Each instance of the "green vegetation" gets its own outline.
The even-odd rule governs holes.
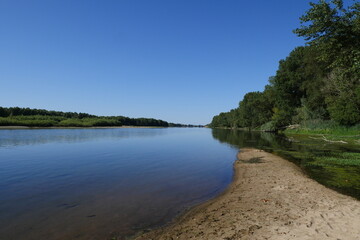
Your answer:
[[[300,18],[301,26],[293,31],[300,37],[304,37],[307,42],[306,46],[296,47],[287,58],[279,62],[279,67],[275,76],[271,77],[263,92],[251,92],[246,94],[237,108],[225,113],[221,113],[213,118],[210,126],[214,128],[244,128],[268,131],[279,131],[291,124],[298,124],[302,127],[297,131],[327,134],[331,133],[349,135],[359,135],[360,125],[360,3],[354,2],[351,6],[344,8],[342,0],[334,0],[330,2],[321,0],[317,3],[311,3],[311,8]]]
[[[325,144],[320,140],[315,140],[311,139],[305,140],[303,139],[301,143],[294,143],[293,146],[301,147],[302,151],[289,151],[284,149],[276,150],[276,153],[287,158],[293,159],[300,164],[303,169],[312,177],[321,183],[325,185],[360,199],[360,152],[357,152],[355,146],[349,146],[345,149],[338,144]]]
[[[337,143],[335,142],[346,144],[351,144],[360,145],[360,124],[352,126],[347,126],[341,125],[332,120],[320,120],[310,120],[304,121],[298,126],[296,128],[290,129],[289,128],[282,132],[289,136],[299,135],[309,135],[310,138],[322,140],[328,142]]]
[[[280,134],[276,134],[258,131],[243,131],[231,129],[212,129],[213,137],[221,142],[230,144],[239,148],[252,147],[262,149],[274,153],[287,159],[297,164],[310,176],[324,185],[360,199],[360,150],[358,145],[349,143],[323,141],[323,137],[318,135],[288,134],[284,135]],[[325,138],[329,139],[328,134]]]
[[[130,118],[122,116],[97,116],[84,113],[68,112],[50,111],[39,109],[22,108],[16,107],[6,108],[0,107],[0,126],[17,126],[40,127],[98,127],[121,126],[141,126],[164,127],[196,127],[192,125],[188,125],[169,123],[165,121],[149,118]]]
[[[301,126],[298,127],[293,129],[287,129],[283,132],[288,133],[309,134],[332,134],[340,136],[340,135],[344,135],[344,136],[360,134],[360,124],[359,124],[352,126],[347,126],[341,125],[331,120],[320,120],[314,119],[316,120],[311,120],[303,121],[301,125]]]
[[[336,165],[345,166],[360,166],[360,153],[347,152],[343,152],[341,153],[337,153],[326,156],[327,155],[315,157],[313,162],[309,162],[308,164],[310,165],[317,166],[321,166],[325,167],[330,166],[338,166]]]

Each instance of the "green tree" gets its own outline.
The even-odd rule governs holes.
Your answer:
[[[360,102],[357,92],[360,85],[360,3],[356,2],[349,7],[345,8],[342,0],[333,0],[329,2],[322,0],[317,3],[311,3],[311,8],[300,18],[302,26],[294,31],[297,35],[305,38],[308,42],[308,44],[318,51],[318,59],[327,63],[328,74],[324,82],[323,92],[330,116],[340,124],[352,125],[360,122]]]
[[[274,115],[273,120],[277,121],[276,126],[285,125],[290,124],[296,108],[301,107],[301,100],[304,96],[305,92],[303,88],[303,83],[306,79],[304,73],[305,64],[304,63],[304,57],[305,47],[298,47],[293,50],[285,60],[280,60],[278,69],[275,76],[271,81],[274,88],[276,101],[275,100],[275,105],[276,109]]]
[[[303,37],[307,40],[309,45],[316,46],[322,54],[318,56],[329,63],[329,67],[334,68],[340,67],[352,71],[359,71],[360,63],[360,12],[360,3],[356,2],[352,5],[346,8],[345,8],[342,0],[333,0],[329,2],[321,0],[317,3],[310,3],[311,7],[300,19],[301,21],[301,26],[293,31],[299,36]]]
[[[270,120],[272,115],[272,106],[271,102],[263,92],[250,92],[245,95],[243,100],[239,104],[240,124],[245,127],[254,128],[259,127]]]

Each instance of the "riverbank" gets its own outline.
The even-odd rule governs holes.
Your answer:
[[[341,134],[342,133],[332,133],[334,132],[327,133],[323,133],[320,131],[310,131],[290,130],[286,130],[282,133],[289,137],[305,136],[309,138],[316,139],[323,141],[326,143],[336,143],[345,144],[356,145],[360,145],[360,131]]]
[[[0,126],[0,129],[5,129],[3,130],[10,129],[98,129],[117,128],[165,128],[167,127],[155,126],[110,126],[84,127],[44,127],[37,127],[19,126]]]
[[[298,166],[275,155],[259,150],[247,148],[241,150],[234,165],[234,179],[232,183],[224,193],[218,197],[191,210],[166,227],[154,230],[137,237],[136,240],[155,239],[264,239],[359,239],[360,233],[360,202],[352,198],[338,193],[323,186],[306,176]]]

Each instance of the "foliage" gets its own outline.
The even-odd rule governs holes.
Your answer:
[[[0,126],[23,126],[36,127],[34,126],[43,127],[50,127],[56,125],[57,121],[53,119],[49,118],[38,118],[34,117],[26,119],[27,118],[15,117],[9,117],[3,118],[5,117],[0,117]]]
[[[230,111],[226,113],[221,113],[213,118],[212,123],[209,125],[212,127],[217,127],[240,128],[248,128],[250,129],[259,127],[263,124],[271,120],[273,103],[272,96],[269,89],[262,92],[250,92],[245,95],[243,100],[239,102],[239,107]]]
[[[243,100],[239,104],[239,112],[241,121],[241,125],[252,128],[259,127],[270,120],[272,115],[272,105],[271,101],[267,97],[265,93],[261,92],[250,92],[245,95]]]
[[[302,26],[294,31],[297,35],[303,37],[307,40],[309,45],[314,47],[319,53],[318,58],[326,62],[330,73],[326,79],[324,88],[329,112],[332,119],[343,125],[352,125],[360,122],[360,57],[360,3],[358,2],[346,8],[345,8],[342,0],[333,0],[329,2],[322,0],[318,3],[311,3],[312,8],[306,12],[307,13],[300,18]]]
[[[241,127],[240,121],[239,110],[240,109],[234,109],[226,113],[221,113],[218,115],[213,117],[212,123],[209,125],[212,127],[231,128],[234,128]]]
[[[350,72],[355,71],[359,72],[360,40],[360,21],[359,19],[360,3],[356,2],[352,5],[346,8],[345,8],[342,0],[333,0],[329,2],[321,0],[317,3],[310,3],[311,7],[300,19],[302,25],[293,31],[298,35],[305,38],[309,44],[320,50],[319,58],[320,58],[329,63],[329,67],[332,68],[339,67]]]
[[[274,121],[270,121],[266,123],[261,126],[260,129],[261,131],[270,132],[275,132],[277,129]]]
[[[168,127],[170,124],[166,121],[149,118],[131,118],[120,116],[101,117],[84,113],[63,112],[55,111],[49,111],[41,109],[20,108],[18,107],[6,108],[0,107],[0,126],[18,126],[41,127],[89,127],[112,126],[145,126]],[[184,126],[179,124],[176,126]]]
[[[311,7],[301,18],[301,26],[293,31],[299,36],[303,37],[308,41],[307,45],[295,48],[287,57],[279,62],[279,67],[275,75],[269,79],[269,83],[263,92],[250,92],[245,95],[238,108],[234,109],[227,113],[222,113],[214,117],[210,127],[229,127],[256,128],[261,125],[261,129],[275,129],[280,130],[291,124],[306,124],[308,120],[333,121],[338,126],[350,127],[360,123],[360,3],[356,2],[352,6],[344,7],[343,0],[335,0],[329,1],[321,0],[317,3],[310,3]]]
[[[345,136],[349,135],[356,136],[359,138],[360,132],[360,124],[359,124],[352,126],[347,126],[341,125],[336,122],[332,120],[310,119],[312,120],[303,121],[301,125],[301,127],[294,129],[288,129],[284,132],[289,133],[310,134],[330,134],[340,136]]]

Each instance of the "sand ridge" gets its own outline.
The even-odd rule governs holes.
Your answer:
[[[232,183],[224,193],[218,197],[192,209],[168,226],[148,232],[135,238],[140,240],[200,239],[222,239],[226,240],[237,239],[277,239],[281,240],[292,239],[312,240],[317,239],[335,239],[353,240],[360,239],[360,201],[338,193],[321,185],[308,177],[294,164],[275,155],[260,150],[247,148],[240,151],[238,155],[238,159],[234,164],[234,179]]]

